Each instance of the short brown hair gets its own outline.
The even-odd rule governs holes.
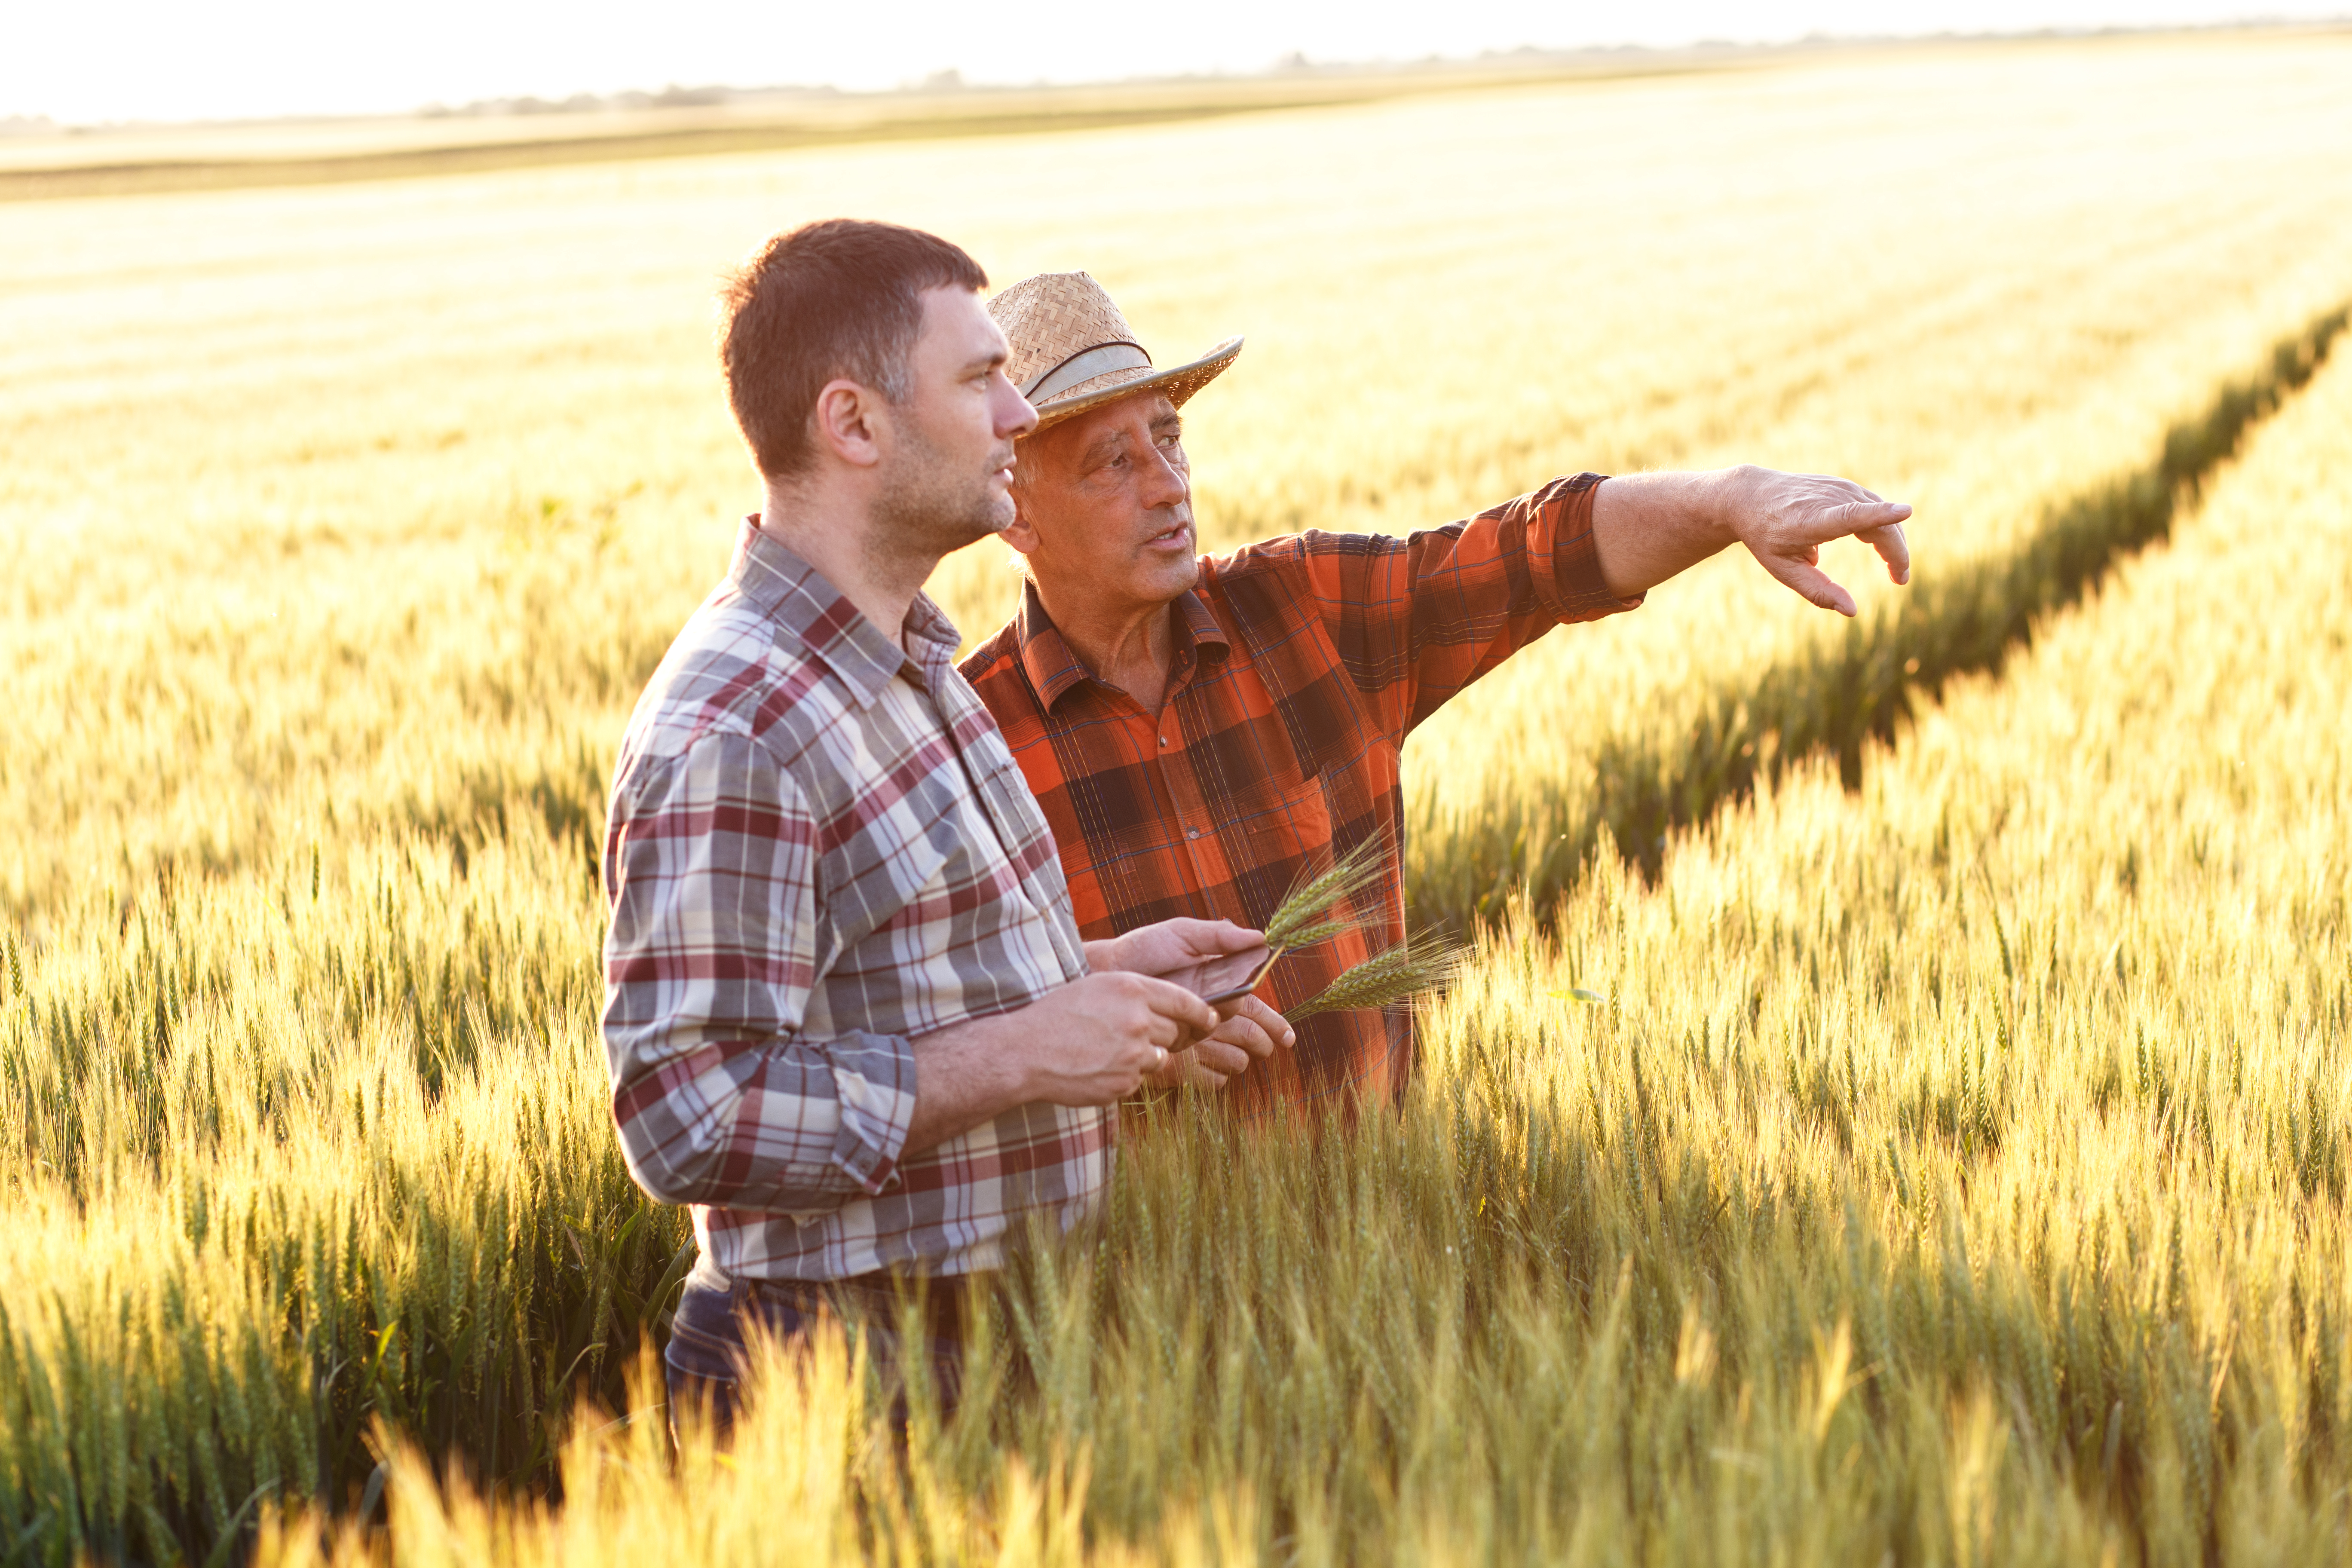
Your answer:
[[[896,224],[831,218],[776,237],[729,279],[721,298],[726,318],[721,350],[731,408],[762,475],[782,479],[807,468],[814,455],[807,426],[818,395],[828,382],[842,376],[875,389],[894,404],[908,396],[907,360],[921,331],[921,293],[942,286],[984,289],[987,276],[965,251],[937,236]]]

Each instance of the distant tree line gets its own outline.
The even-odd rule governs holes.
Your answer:
[[[691,87],[671,84],[656,91],[629,90],[609,94],[576,93],[558,100],[528,95],[479,100],[456,106],[435,103],[419,111],[428,118],[599,112],[667,108],[714,106],[732,102],[784,98],[836,96],[838,88],[782,86],[746,89],[713,85]]]

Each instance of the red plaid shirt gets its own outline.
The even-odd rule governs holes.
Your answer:
[[[1167,700],[1157,716],[1090,675],[1050,621],[1033,585],[1017,616],[960,667],[996,718],[1054,832],[1083,935],[1102,940],[1175,915],[1223,918],[1261,928],[1297,878],[1370,838],[1402,846],[1401,751],[1407,735],[1445,700],[1554,626],[1635,606],[1607,591],[1590,533],[1595,474],[1565,479],[1466,521],[1399,538],[1311,531],[1202,558],[1198,585],[1176,602],[1177,637]],[[1297,1051],[1254,1067],[1226,1091],[1244,1116],[1344,1095],[1399,1093],[1412,1061],[1411,1017],[1399,1011],[1321,1014],[1300,1023]],[[1393,865],[1372,908],[1354,910],[1364,928],[1278,963],[1265,988],[1276,1007],[1293,1007],[1405,931],[1402,880]]]

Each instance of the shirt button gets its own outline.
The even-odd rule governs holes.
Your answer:
[[[1162,733],[1159,738],[1159,742],[1160,746],[1164,748],[1170,744],[1169,737]]]
[[[1197,826],[1187,828],[1187,837],[1196,839],[1201,836],[1201,830]]]

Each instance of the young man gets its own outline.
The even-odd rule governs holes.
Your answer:
[[[1199,557],[1179,407],[1239,354],[1238,337],[1180,366],[1156,370],[1108,295],[1086,273],[1032,277],[989,303],[1012,344],[1011,378],[1039,410],[1039,427],[1020,444],[1009,544],[1024,556],[1027,583],[1021,612],[961,665],[998,721],[1060,844],[1082,932],[1100,939],[1181,913],[1263,923],[1300,873],[1369,841],[1401,845],[1400,750],[1411,730],[1454,694],[1555,626],[1634,608],[1649,588],[1735,542],[1813,604],[1853,614],[1853,599],[1814,565],[1819,544],[1852,534],[1875,545],[1895,583],[1908,581],[1908,552],[1899,524],[1910,512],[1846,480],[1741,468],[1719,473],[1565,478],[1465,521],[1399,538],[1309,532]],[[1271,1058],[1254,1018],[1234,1019],[1184,1058],[1190,1081],[1213,1087],[1249,1068],[1228,1093],[1243,1115],[1402,1089],[1411,1064],[1410,1018],[1391,1011],[1320,1014],[1301,1026],[1296,1050]],[[1383,888],[1356,912],[1362,928],[1282,961],[1268,984],[1278,1004],[1292,1006],[1404,933],[1402,876],[1393,858]]]
[[[1034,1215],[1068,1225],[1107,1182],[1117,1105],[1220,1017],[1190,991],[1150,975],[1255,944],[1257,935],[1223,922],[1182,920],[1082,944],[1049,832],[989,715],[950,663],[959,636],[919,588],[941,555],[1008,522],[1011,454],[1035,416],[1005,376],[1006,343],[980,302],[985,277],[965,253],[935,237],[891,226],[835,220],[779,237],[731,282],[723,356],[733,409],[764,480],[764,506],[742,523],[729,575],[682,630],[637,706],[623,744],[611,802],[604,868],[611,908],[604,1020],[615,1120],[632,1175],[658,1200],[692,1205],[701,1258],[685,1289],[667,1357],[675,1404],[696,1395],[729,1420],[747,1320],[792,1334],[829,1306],[894,1306],[906,1274],[963,1275],[997,1264],[1007,1235]],[[953,1360],[953,1291],[927,1295],[934,1360]]]

